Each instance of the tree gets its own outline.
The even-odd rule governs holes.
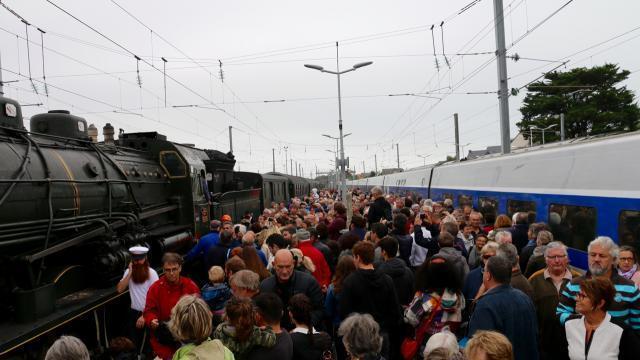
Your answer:
[[[639,128],[640,109],[635,101],[635,94],[624,86],[615,86],[628,78],[630,72],[626,70],[621,71],[616,64],[606,64],[589,68],[578,68],[565,72],[553,72],[545,74],[544,79],[528,85],[524,105],[520,108],[523,118],[517,125],[525,138],[529,139],[530,134],[529,127],[545,128],[558,123],[552,130],[545,132],[545,141],[559,141],[559,114],[565,113],[565,137],[569,138],[613,132],[628,131],[633,131]],[[538,130],[532,133],[534,142],[540,142],[542,135]]]

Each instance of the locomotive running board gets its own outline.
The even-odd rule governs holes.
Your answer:
[[[7,322],[0,323],[0,358],[9,353],[37,339],[45,334],[73,321],[95,310],[100,308],[122,296],[128,296],[128,290],[120,294],[116,292],[114,287],[103,289],[90,289],[82,291],[80,295],[87,296],[83,301],[69,301],[66,305],[64,299],[58,301],[55,311],[48,315],[35,321],[23,323]]]

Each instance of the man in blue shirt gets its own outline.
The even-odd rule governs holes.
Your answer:
[[[513,351],[516,360],[538,360],[536,311],[530,298],[519,290],[512,288],[510,284],[512,269],[511,262],[502,256],[494,256],[487,260],[483,277],[484,294],[477,300],[475,309],[469,322],[469,336],[472,337],[477,330],[490,330],[497,331],[505,335],[513,345]]]
[[[200,239],[197,243],[184,257],[184,261],[190,262],[198,259],[202,260],[204,256],[213,245],[217,244],[219,237],[219,231],[221,224],[221,222],[217,220],[212,220],[210,223],[210,233],[209,233],[202,237]]]

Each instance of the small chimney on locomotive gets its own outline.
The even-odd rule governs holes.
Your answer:
[[[104,143],[107,144],[113,145],[114,143],[114,127],[109,123],[107,123],[103,128]]]
[[[88,127],[88,135],[91,140],[93,143],[97,143],[98,139],[98,130],[94,124],[90,124]]]

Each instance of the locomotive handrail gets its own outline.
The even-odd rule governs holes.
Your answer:
[[[23,257],[23,259],[30,263],[47,256],[83,242],[88,239],[104,234],[106,231],[103,226],[100,228],[96,228],[76,237],[55,245],[36,253]],[[142,220],[156,215],[162,213],[172,211],[178,208],[178,205],[172,205],[148,211],[140,214],[138,219]],[[100,219],[93,219],[89,222],[99,222],[104,225],[108,226],[109,230],[115,230],[123,226],[127,225],[128,222],[124,220],[120,220],[110,223]]]
[[[104,227],[100,227],[87,232],[83,234],[71,239],[47,248],[39,252],[29,255],[23,257],[24,260],[31,263],[37,260],[45,258],[47,256],[83,242],[88,239],[101,235],[108,231]],[[114,230],[127,224],[124,220],[119,220],[109,224],[102,220],[101,221],[107,223],[107,228]],[[91,221],[99,222],[100,219],[95,219]]]
[[[54,219],[54,223],[59,223],[72,222],[78,220],[98,218],[102,218],[107,215],[104,213],[98,213],[96,214],[86,215],[82,215],[73,217],[69,217],[61,218]],[[0,229],[15,227],[36,225],[40,223],[45,224],[49,222],[49,219],[43,219],[41,220],[35,220],[11,223],[0,224]],[[115,212],[111,215],[120,216],[131,216],[136,214],[124,212]]]

